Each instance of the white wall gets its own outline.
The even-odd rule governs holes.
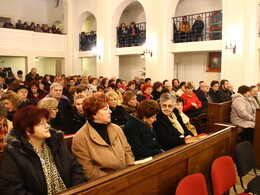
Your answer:
[[[175,65],[175,69],[177,72],[177,78],[181,81],[193,81],[197,89],[199,81],[205,81],[209,83],[209,85],[212,80],[220,80],[220,73],[212,72],[206,72],[207,68],[208,60],[208,53],[204,52],[200,52],[198,53],[175,54],[174,57]]]
[[[37,71],[40,76],[44,76],[46,74],[56,75],[56,60],[58,59],[54,58],[47,58],[43,57],[45,58],[40,57],[38,62],[35,62],[35,66],[37,69]]]
[[[53,6],[55,5],[54,0],[1,0],[0,3],[0,17],[3,16],[8,16],[12,18],[12,24],[13,22],[14,26],[18,19],[22,19],[22,22],[26,21],[30,24],[32,22],[38,23],[41,24],[45,23],[49,25],[51,25],[56,21],[64,22],[63,21],[63,0],[60,0],[59,6],[56,8]]]
[[[119,78],[123,79],[128,81],[133,79],[136,76],[140,76],[141,74],[140,70],[141,72],[143,69],[143,67],[146,67],[146,62],[139,56],[141,55],[128,55],[126,56],[120,56],[119,59]]]
[[[89,32],[93,30],[94,31],[96,31],[97,26],[96,25],[96,19],[94,15],[92,14],[89,16],[88,16],[84,22],[82,29],[82,31],[87,32]]]
[[[87,76],[91,75],[96,77],[101,75],[96,75],[96,58],[94,57],[90,58],[82,58],[82,75]]]
[[[22,70],[25,76],[26,72],[25,73],[26,58],[24,57],[12,57],[4,56],[0,56],[0,68],[11,67],[12,69],[12,71],[16,77],[17,73],[17,71],[20,70]]]
[[[208,12],[206,11],[221,10],[222,8],[222,0],[180,0],[176,8],[175,16],[180,16],[192,14],[197,13]]]
[[[118,26],[122,23],[126,23],[124,24],[128,25],[132,22],[138,23],[145,22],[146,22],[146,18],[144,10],[141,4],[139,3],[133,3],[136,5],[132,7],[131,4],[125,9],[121,16]]]

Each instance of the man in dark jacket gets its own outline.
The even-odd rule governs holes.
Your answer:
[[[203,81],[203,82],[200,83],[200,88],[196,90],[196,94],[198,98],[201,102],[202,103],[202,107],[198,110],[200,110],[200,113],[207,113],[208,105],[208,103],[213,103],[213,101],[209,93],[209,87],[208,83],[207,83]]]
[[[229,90],[229,81],[224,79],[222,81],[221,79],[219,91],[221,100],[221,102],[231,101],[231,92]]]
[[[201,16],[198,15],[195,22],[194,23],[192,27],[192,31],[193,39],[194,41],[198,41],[198,38],[202,36],[202,32],[204,28],[204,23],[201,19]]]
[[[25,82],[26,80],[29,84],[32,80],[39,80],[39,74],[37,74],[37,69],[36,68],[32,68],[30,73],[26,75]]]

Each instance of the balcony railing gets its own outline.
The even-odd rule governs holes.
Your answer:
[[[79,36],[79,51],[90,51],[94,48],[96,47],[96,31],[92,31],[90,32],[86,32],[88,33],[82,32]]]
[[[135,34],[134,36],[131,32],[131,28],[130,26],[126,26],[126,30],[124,33],[120,32],[120,27],[117,27],[117,47],[124,47],[139,46],[144,44],[146,39],[146,22],[142,22],[144,23],[138,23],[134,26],[136,26],[135,30]]]
[[[215,10],[217,11],[213,11],[183,16],[173,17],[173,41],[174,43],[183,42],[202,41],[211,40],[218,40],[222,39],[222,10]],[[186,17],[186,22],[185,20]]]

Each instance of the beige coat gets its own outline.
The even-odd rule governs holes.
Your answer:
[[[72,145],[72,151],[77,158],[79,163],[83,165],[84,177],[89,180],[97,178],[105,175],[109,173],[126,167],[129,165],[133,165],[134,157],[132,153],[131,148],[121,128],[113,123],[108,124],[107,129],[111,145],[111,146],[106,143],[101,137],[98,133],[87,121],[85,125],[77,132],[73,138]]]

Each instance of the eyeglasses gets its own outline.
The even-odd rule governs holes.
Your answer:
[[[162,104],[161,107],[163,108],[167,108],[168,107],[170,109],[174,108],[174,105],[170,105]]]
[[[41,121],[38,125],[43,127],[50,126],[50,121]]]

